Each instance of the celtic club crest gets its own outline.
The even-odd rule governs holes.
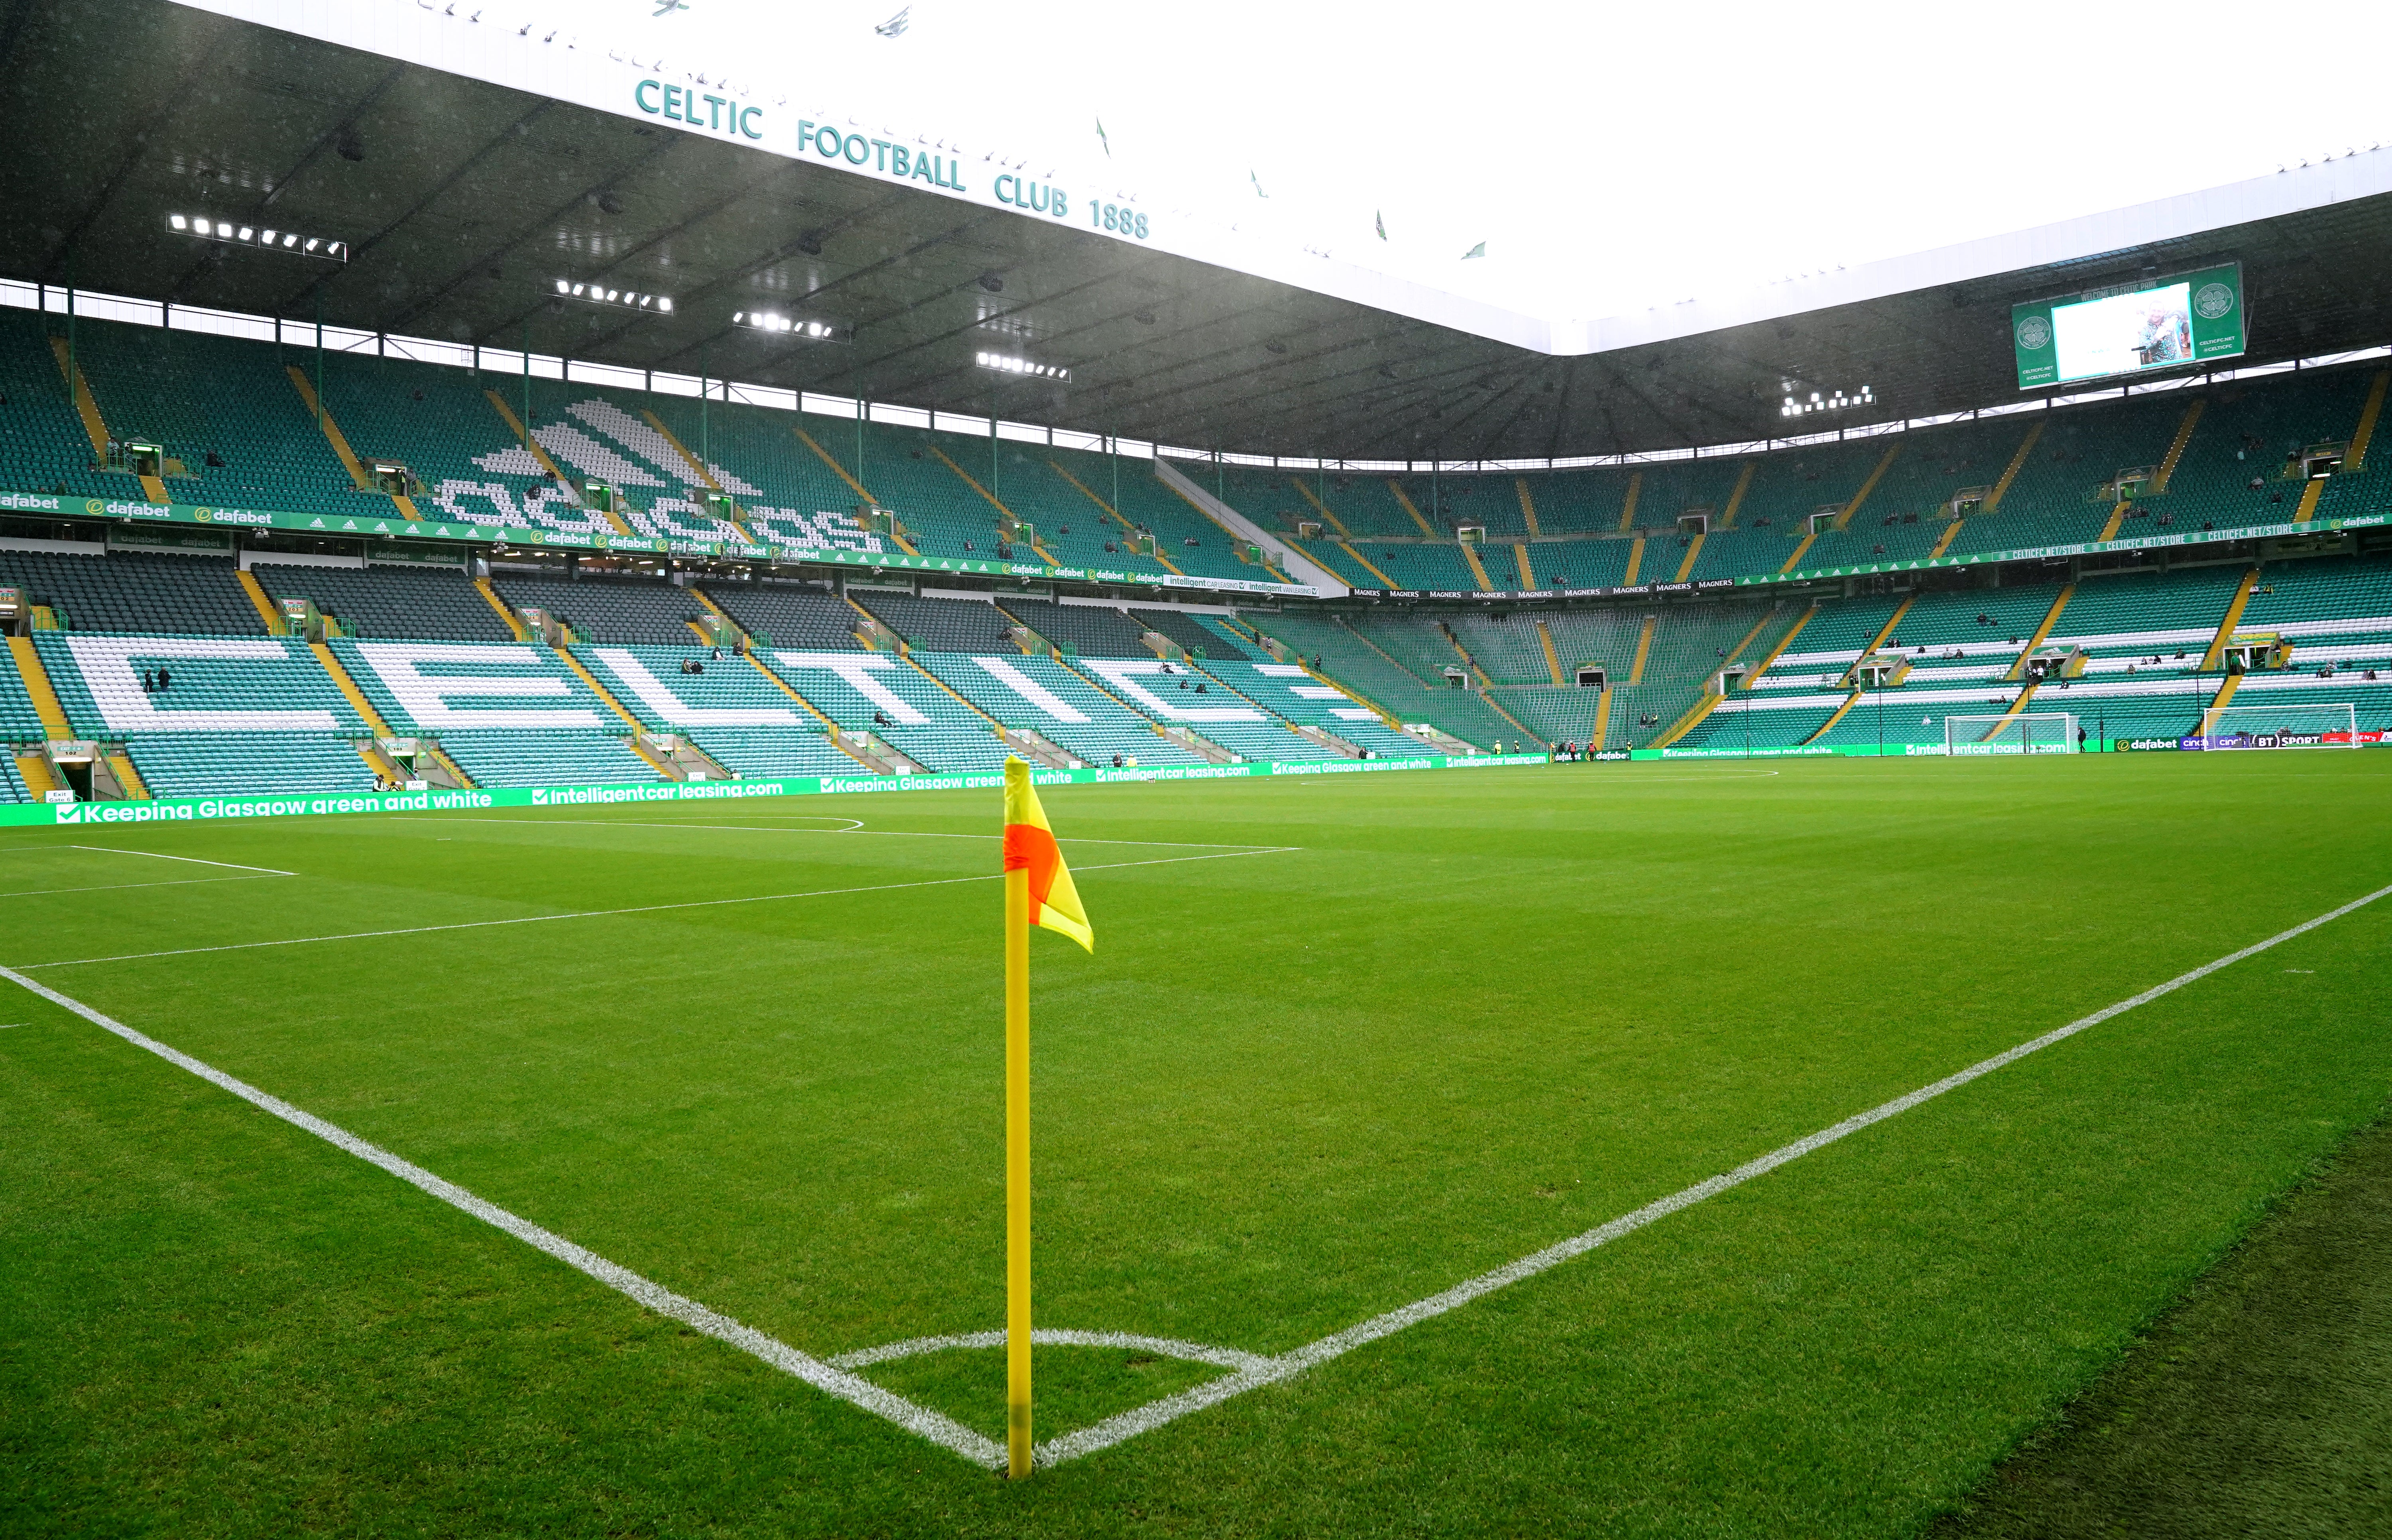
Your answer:
[[[2228,285],[2220,282],[2211,282],[2201,287],[2193,295],[2192,307],[2195,314],[2205,320],[2217,320],[2231,313],[2235,304],[2233,292]]]
[[[2016,340],[2019,346],[2025,351],[2040,351],[2049,344],[2052,334],[2049,320],[2042,315],[2032,315],[2021,321],[2016,330]]]

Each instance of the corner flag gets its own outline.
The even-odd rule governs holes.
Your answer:
[[[1034,790],[1026,762],[1008,757],[1005,773],[1002,862],[1005,898],[1007,1324],[1009,1477],[1024,1478],[1032,1469],[1030,1230],[1028,938],[1032,925],[1057,931],[1094,952],[1092,929]]]
[[[1019,758],[1008,758],[1005,791],[1004,869],[1027,871],[1027,923],[1064,934],[1093,953],[1093,936],[1070,873],[1063,861],[1031,780],[1029,767]]]

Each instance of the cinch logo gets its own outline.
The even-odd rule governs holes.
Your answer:
[[[543,789],[533,789],[531,805],[537,807],[547,805],[549,792]]]
[[[80,824],[83,821],[83,807],[79,804],[58,806],[55,810],[55,823],[58,825]]]

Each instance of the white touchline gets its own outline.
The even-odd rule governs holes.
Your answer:
[[[57,848],[121,855],[144,857],[221,867],[280,876],[293,876],[297,874],[277,869],[165,854],[152,851],[119,848],[70,845]]]
[[[121,890],[243,881],[261,880],[267,875],[280,875],[283,874],[258,873],[249,876],[231,876],[217,878],[182,879],[148,883],[113,884],[65,888],[23,890],[0,892],[0,899],[60,894]]]
[[[640,906],[601,911],[574,912],[313,937],[285,938],[40,963],[22,963],[16,965],[32,970],[277,947],[584,919],[877,892],[998,880],[1002,873],[987,873],[957,877]],[[1225,859],[1240,856],[1294,852],[1300,848],[1263,848],[1214,854],[1078,866],[1074,872],[1088,872]]]
[[[123,1024],[10,968],[0,967],[1,977],[352,1155],[370,1162],[423,1192],[551,1255],[655,1312],[739,1349],[821,1390],[858,1405],[981,1465],[1001,1469],[1007,1459],[1002,1446],[950,1419],[682,1297],[333,1125]]]

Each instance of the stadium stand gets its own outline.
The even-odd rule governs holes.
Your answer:
[[[0,586],[23,586],[33,602],[52,607],[62,626],[75,630],[186,635],[262,635],[265,628],[261,615],[240,587],[233,562],[220,556],[115,552],[98,556],[0,549]]]
[[[494,570],[490,584],[515,612],[538,607],[567,624],[577,641],[670,647],[690,644],[696,638],[690,625],[707,613],[703,604],[679,586],[652,579],[587,576],[573,581],[529,576],[500,570]]]
[[[171,459],[165,484],[174,502],[276,508],[324,516],[388,511],[388,500],[365,489],[346,472],[272,345],[202,332],[85,320],[78,328],[78,362],[110,434],[121,440],[156,441]]]
[[[873,733],[929,770],[969,773],[1001,770],[1009,751],[996,735],[993,722],[961,700],[924,670],[937,655],[925,654],[910,660],[883,653],[861,653],[851,648],[843,651],[774,648],[760,655],[775,673],[839,728]]]
[[[701,588],[757,644],[834,650],[857,647],[857,628],[861,620],[854,607],[838,595],[812,586],[779,582],[734,583],[710,579]]]
[[[550,650],[539,646],[338,640],[328,644],[365,697],[395,731],[430,736],[477,784],[504,786],[655,781],[658,770],[628,745],[629,728]]]
[[[377,775],[349,740],[337,737],[285,733],[209,733],[136,734],[126,739],[127,753],[152,797],[260,793],[291,794],[332,794],[369,791],[376,786]]]
[[[1051,602],[1005,597],[997,602],[1000,612],[1067,653],[1106,657],[1150,657],[1155,655],[1141,640],[1148,625],[1122,610],[1100,606],[1062,605]]]
[[[909,594],[852,589],[849,596],[906,641],[915,649],[936,652],[984,652],[994,648],[1011,648],[1010,618],[984,601],[916,598]]]
[[[1161,666],[1159,660],[1096,660],[1071,666],[1045,656],[952,654],[918,654],[915,661],[1005,726],[1031,729],[1089,764],[1109,764],[1114,753],[1143,765],[1204,763],[1205,757],[1164,736],[1155,727],[1156,720],[1180,721],[1201,734],[1207,731],[1202,713],[1157,705],[1147,716],[1126,704],[1132,689],[1098,670]],[[1242,702],[1225,699],[1217,709],[1236,712],[1259,722],[1264,714]]]
[[[45,670],[72,725],[86,737],[113,739],[155,732],[312,732],[363,737],[367,727],[301,642],[266,637],[104,635],[83,632],[36,632],[33,638]],[[144,689],[141,676],[163,667],[169,677],[166,689]]]
[[[364,568],[336,568],[261,563],[252,572],[273,599],[309,599],[348,636],[384,639],[507,642],[514,640],[511,631],[474,588],[462,567],[379,564]]]
[[[1205,624],[1211,617],[1190,612],[1130,607],[1127,612],[1130,620],[1159,634],[1192,656],[1245,656],[1245,652],[1226,642],[1220,632]]]

